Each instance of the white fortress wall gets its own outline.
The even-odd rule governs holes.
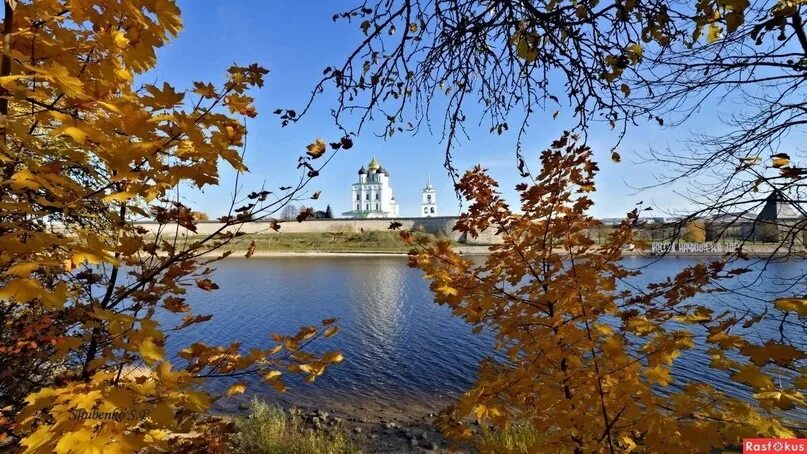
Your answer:
[[[327,219],[311,219],[301,222],[292,220],[279,222],[281,227],[278,233],[272,230],[270,222],[259,221],[246,223],[239,226],[231,226],[228,230],[238,230],[248,233],[268,234],[299,233],[354,233],[364,231],[388,231],[391,222],[398,222],[402,224],[399,230],[414,230],[422,228],[424,232],[434,234],[442,234],[456,241],[462,241],[471,244],[490,244],[494,237],[493,235],[482,235],[476,240],[468,238],[466,242],[464,236],[453,230],[458,217],[409,217],[407,218],[380,218],[358,219],[341,218]],[[197,225],[196,235],[204,235],[212,233],[222,226],[221,222],[211,221],[199,221]],[[163,225],[163,233],[177,231],[180,235],[193,234],[185,229],[174,224]],[[160,225],[154,222],[144,222],[135,224],[155,233]]]

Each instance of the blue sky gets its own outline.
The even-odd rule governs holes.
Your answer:
[[[249,134],[246,161],[251,173],[241,178],[245,192],[257,189],[265,183],[269,187],[278,187],[296,181],[296,159],[315,138],[335,139],[339,134],[328,112],[335,99],[331,92],[321,95],[309,115],[297,124],[282,129],[272,111],[277,107],[301,109],[326,66],[341,63],[361,37],[357,25],[331,21],[332,15],[353,5],[351,1],[313,2],[180,0],[185,28],[175,41],[158,52],[158,68],[141,78],[145,82],[167,82],[186,89],[195,80],[221,82],[226,68],[232,64],[258,63],[270,70],[265,88],[254,93],[259,115],[248,123]],[[310,203],[319,210],[330,204],[336,214],[350,209],[350,185],[357,180],[356,170],[375,156],[391,174],[391,182],[403,216],[418,216],[421,193],[429,172],[438,193],[439,215],[455,215],[459,209],[451,182],[443,168],[444,144],[440,143],[440,131],[421,130],[416,136],[403,134],[384,141],[375,135],[382,126],[370,124],[355,141],[353,149],[339,154],[312,184],[311,191],[322,190],[321,198]],[[664,209],[681,209],[684,204],[669,187],[636,194],[634,188],[654,183],[653,174],[664,171],[655,164],[638,164],[639,156],[650,148],[682,148],[682,141],[693,129],[686,125],[673,129],[660,127],[653,122],[630,130],[619,150],[623,159],[621,164],[611,163],[609,150],[616,140],[616,132],[598,126],[590,131],[590,143],[601,166],[593,214],[599,217],[623,216],[639,199]],[[487,126],[477,127],[476,119],[469,124],[470,140],[462,140],[455,153],[455,166],[462,171],[480,162],[498,181],[510,203],[518,202],[511,188],[520,181],[514,158],[515,132],[496,136],[489,134]],[[536,170],[538,153],[572,123],[563,111],[556,121],[549,112],[535,117],[525,143],[530,167]],[[191,205],[216,217],[226,213],[233,184],[234,172],[225,168],[220,187],[207,188],[202,192],[183,190],[183,196]],[[701,129],[719,127],[710,115],[695,116]]]

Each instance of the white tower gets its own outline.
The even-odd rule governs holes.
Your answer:
[[[430,217],[436,215],[437,207],[436,192],[431,183],[430,175],[429,173],[427,185],[424,189],[422,193],[422,202],[421,204],[422,208],[421,212],[423,217]]]

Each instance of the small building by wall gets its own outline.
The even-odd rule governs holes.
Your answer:
[[[783,242],[789,244],[804,244],[803,238],[807,220],[802,214],[803,210],[796,206],[779,190],[774,190],[767,198],[762,209],[754,221],[746,226],[745,236],[755,241],[768,242]]]

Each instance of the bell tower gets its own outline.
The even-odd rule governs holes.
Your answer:
[[[421,216],[426,217],[436,216],[437,208],[436,192],[431,183],[430,174],[428,176],[427,185],[422,192],[421,212]]]

